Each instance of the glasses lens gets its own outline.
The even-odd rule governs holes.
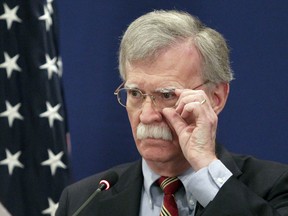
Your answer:
[[[122,106],[126,107],[127,103],[127,90],[122,88],[122,89],[119,90],[117,95],[118,101]]]
[[[158,91],[155,95],[155,99],[157,104],[160,108],[171,107],[175,106],[176,103],[178,99],[178,96],[176,96],[175,91],[176,90],[170,89],[166,89],[159,92]]]
[[[129,106],[130,107],[137,108],[141,107],[141,106],[143,102],[143,95],[141,91],[137,89],[132,89],[121,88],[123,89],[119,89],[117,96],[118,96],[118,100],[121,105],[125,107]]]

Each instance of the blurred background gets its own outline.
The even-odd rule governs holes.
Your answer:
[[[207,25],[221,32],[227,40],[231,49],[231,60],[236,79],[231,84],[231,92],[226,107],[219,117],[218,136],[218,141],[226,146],[231,151],[243,154],[250,154],[262,159],[272,160],[288,163],[288,84],[288,0],[256,0],[252,1],[220,0],[169,0],[138,0],[88,0],[82,1],[70,0],[57,2],[60,25],[60,51],[62,58],[64,71],[63,76],[64,88],[72,150],[71,157],[72,176],[75,181],[118,164],[138,159],[139,156],[135,147],[125,109],[119,105],[113,93],[120,83],[117,67],[117,55],[120,37],[131,22],[141,15],[155,9],[174,9],[186,11],[197,16]]]

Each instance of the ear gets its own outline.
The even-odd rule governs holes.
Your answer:
[[[210,100],[212,107],[217,115],[222,111],[226,103],[229,93],[230,88],[229,83],[218,83],[220,84],[216,84],[211,90],[210,95],[211,96]]]

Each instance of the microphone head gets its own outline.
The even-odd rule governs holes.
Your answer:
[[[108,172],[102,177],[102,179],[99,183],[99,188],[101,188],[103,190],[107,190],[113,186],[115,185],[115,184],[118,180],[118,174],[116,172],[112,171]]]

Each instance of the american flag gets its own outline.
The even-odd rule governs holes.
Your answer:
[[[62,66],[59,48],[57,14],[53,0],[0,0],[0,215],[26,216],[55,215],[58,200],[63,189],[68,184],[69,175],[66,116],[62,85]]]

